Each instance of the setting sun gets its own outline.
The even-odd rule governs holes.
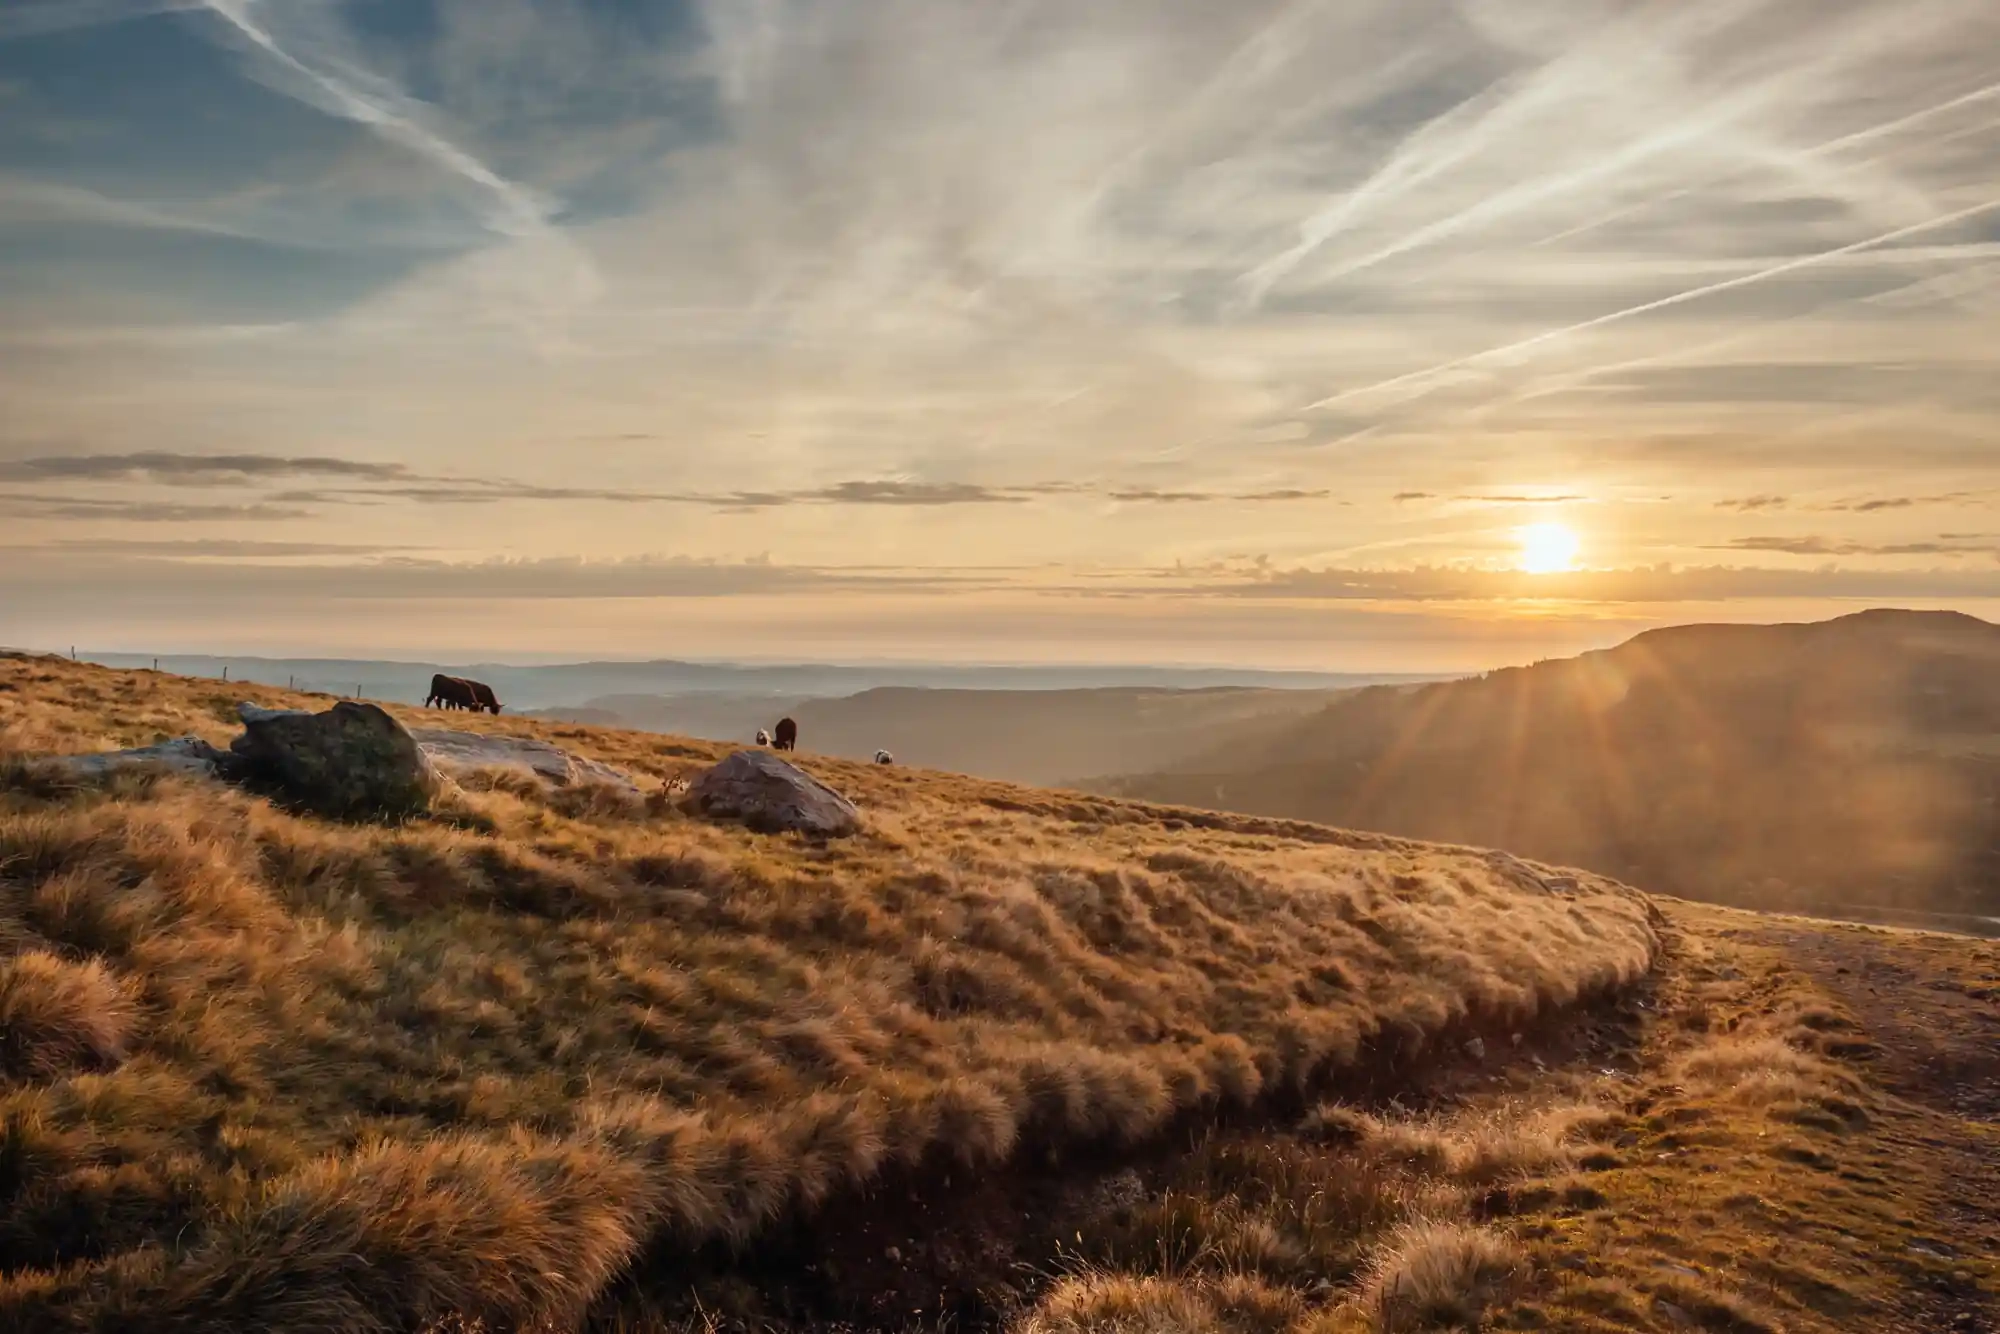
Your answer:
[[[1519,568],[1528,573],[1540,574],[1562,572],[1572,569],[1580,548],[1580,540],[1570,528],[1556,523],[1541,523],[1522,527],[1517,533],[1520,549]]]

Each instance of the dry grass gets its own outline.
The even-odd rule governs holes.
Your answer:
[[[1499,1293],[1517,1278],[1524,1264],[1520,1252],[1492,1232],[1460,1223],[1422,1222],[1405,1226],[1378,1252],[1359,1298],[1380,1334],[1411,1334],[1416,1331],[1460,1328],[1474,1324]]]
[[[0,1091],[0,1324],[24,1330],[145,1313],[155,1327],[403,1329],[456,1314],[500,1328],[566,1328],[650,1237],[746,1242],[779,1218],[858,1185],[892,1164],[998,1165],[1027,1145],[1145,1142],[1176,1118],[1310,1087],[1362,1060],[1405,1060],[1469,1020],[1506,1025],[1639,977],[1657,949],[1647,904],[1630,890],[1585,876],[1572,894],[1525,887],[1464,850],[806,758],[869,814],[866,834],[828,846],[689,820],[670,806],[491,775],[470,781],[432,817],[393,826],[326,824],[214,784],[144,774],[74,785],[19,761],[26,753],[147,743],[191,730],[223,742],[236,699],[306,703],[277,690],[0,658],[0,838],[0,1018],[7,1065]],[[542,736],[664,784],[719,758],[722,748],[625,733],[453,716],[478,730]]]

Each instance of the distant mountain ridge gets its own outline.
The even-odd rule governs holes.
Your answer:
[[[636,662],[592,661],[538,665],[259,656],[78,652],[80,660],[121,668],[153,667],[179,675],[219,678],[226,668],[232,678],[407,703],[421,702],[433,672],[474,676],[495,686],[504,700],[517,709],[592,707],[603,697],[721,693],[795,699],[843,696],[881,687],[1002,690],[1064,690],[1115,687],[1173,689],[1228,687],[1325,690],[1392,680],[1428,680],[1436,676],[1190,667],[1065,665],[1045,666],[928,664],[749,664],[693,662],[668,659]]]
[[[1149,772],[1104,779],[1092,785],[1127,795],[1487,846],[1606,872],[1650,890],[1778,908],[1842,902],[1947,912],[2000,913],[2000,627],[1960,613],[1881,610],[1800,625],[1699,625],[1650,631],[1612,649],[1446,683],[1354,690],[1257,745],[1221,747]]]

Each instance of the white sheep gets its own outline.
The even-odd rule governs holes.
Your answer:
[[[756,733],[755,741],[758,746],[764,747],[769,745],[771,739],[767,730],[763,729],[759,729]]]
[[[875,753],[874,758],[874,762],[879,765],[888,765],[894,763],[894,757],[887,749],[878,749]]]

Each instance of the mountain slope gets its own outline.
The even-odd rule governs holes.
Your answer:
[[[1226,688],[1191,690],[1100,689],[1043,691],[928,690],[887,687],[844,698],[805,701],[794,711],[807,744],[815,751],[863,760],[887,747],[900,762],[1012,781],[1044,784],[1068,782],[1089,774],[1163,766],[1221,746],[1253,745],[1325,707],[1339,692]]]
[[[0,1327],[11,1329],[281,1330],[578,1329],[602,1295],[647,1264],[684,1265],[703,1243],[744,1243],[895,1174],[979,1178],[1068,1149],[1128,1150],[1191,1118],[1272,1108],[1344,1075],[1398,1067],[1481,1028],[1499,1034],[1643,977],[1659,948],[1652,908],[1634,890],[1497,855],[1245,817],[1221,817],[807,757],[803,762],[862,806],[865,833],[827,846],[692,819],[666,800],[496,776],[471,781],[424,818],[392,826],[327,823],[209,781],[131,773],[82,782],[31,758],[193,733],[224,741],[237,700],[312,705],[280,690],[0,657]],[[726,747],[484,716],[466,727],[549,738],[656,783],[700,769]]]
[[[1649,632],[1615,649],[1456,682],[1352,692],[1262,747],[1214,752],[1155,773],[1105,781],[1103,788],[1126,795],[1315,820],[1406,835],[1507,847],[1526,855],[1593,868],[1654,890],[1762,905],[1872,904],[2000,916],[2000,627],[1958,614],[1879,611],[1808,625],[1686,627]]]

